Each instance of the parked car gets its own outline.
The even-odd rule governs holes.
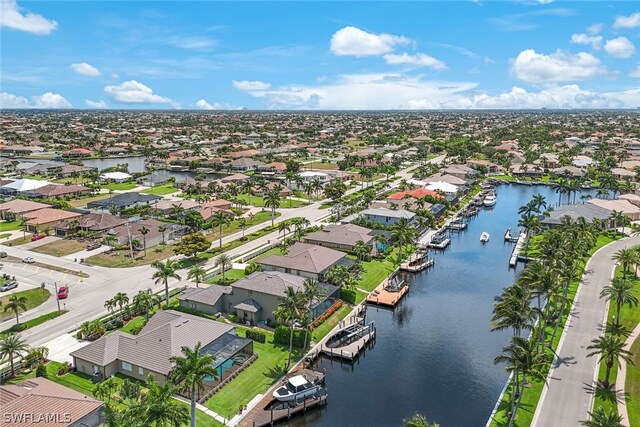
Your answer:
[[[0,251],[0,258],[6,258],[8,256],[7,252],[4,251]]]
[[[7,282],[0,286],[0,292],[5,292],[9,290],[14,289],[18,287],[18,282],[14,280]]]
[[[37,235],[33,235],[31,239],[31,241],[36,241],[42,239],[46,237],[47,236],[43,234],[39,234]]]
[[[36,262],[34,258],[32,257],[26,257],[22,259],[22,262],[32,264],[30,263],[34,263]]]
[[[90,243],[90,244],[86,246],[86,250],[90,251],[93,250],[94,250],[102,246],[103,245],[99,242],[93,242],[95,243]]]
[[[69,289],[68,286],[63,286],[58,289],[57,297],[60,301],[60,299],[65,299],[67,298],[69,293]]]

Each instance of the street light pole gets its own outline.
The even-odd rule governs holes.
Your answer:
[[[58,310],[58,312],[62,311],[60,309],[60,301],[58,297],[58,291],[57,282],[58,281],[54,282],[55,292],[57,304]]]

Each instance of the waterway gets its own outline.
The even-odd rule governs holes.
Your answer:
[[[503,288],[511,284],[522,269],[521,263],[515,271],[507,266],[514,243],[503,243],[504,232],[510,227],[517,228],[519,207],[528,202],[534,194],[542,194],[550,204],[557,203],[558,196],[551,188],[544,186],[503,185],[498,188],[498,203],[492,208],[485,208],[470,222],[466,231],[451,234],[452,243],[444,253],[430,252],[435,258],[435,266],[431,269],[410,277],[410,291],[404,301],[393,311],[368,307],[367,321],[375,321],[377,332],[376,344],[352,365],[321,358],[316,368],[327,370],[328,404],[324,409],[312,411],[303,417],[291,420],[289,426],[402,426],[402,420],[408,418],[417,411],[444,427],[484,426],[507,379],[503,365],[494,365],[493,359],[509,341],[509,332],[491,332],[490,322],[494,297],[500,294]],[[490,233],[490,241],[484,245],[479,241],[482,231]]]

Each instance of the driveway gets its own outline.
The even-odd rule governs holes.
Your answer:
[[[22,249],[31,249],[49,243],[55,242],[61,239],[59,237],[51,236],[47,236],[47,237],[34,241],[28,242],[18,246]]]

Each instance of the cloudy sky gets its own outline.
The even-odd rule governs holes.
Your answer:
[[[421,2],[262,2],[40,1],[0,0],[1,52],[0,76],[1,108],[45,108],[288,109],[321,110],[527,108],[636,108],[640,106],[640,3],[631,1],[575,2],[545,0]]]

